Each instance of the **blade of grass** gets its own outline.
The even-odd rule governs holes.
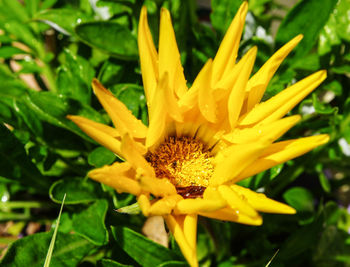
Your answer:
[[[56,226],[51,240],[44,264],[44,267],[49,267],[53,251],[55,242],[58,229],[61,215],[63,208],[66,196],[66,194],[64,194],[64,195],[61,206],[60,210],[59,215],[56,221]]]
[[[268,263],[267,263],[265,267],[268,267],[276,256],[278,254],[279,250],[279,248],[274,254]]]

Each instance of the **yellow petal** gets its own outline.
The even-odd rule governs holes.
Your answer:
[[[242,195],[253,208],[259,211],[269,213],[291,214],[292,214],[296,213],[295,209],[287,205],[271,199],[267,198],[264,194],[260,193],[257,193],[247,188],[242,187],[237,185],[232,185],[231,188],[239,194]]]
[[[176,206],[177,202],[181,200],[182,198],[180,195],[176,194],[174,195],[166,196],[154,202],[151,206],[149,210],[149,216],[162,215],[170,214],[175,206]]]
[[[208,120],[210,122],[215,123],[216,121],[216,103],[212,93],[212,89],[210,86],[210,78],[212,74],[212,68],[211,59],[208,60],[208,61],[201,72],[198,76],[201,79],[196,79],[197,83],[193,85],[195,86],[199,86],[198,99],[198,101],[199,109],[204,118]]]
[[[223,199],[221,195],[217,189],[217,187],[213,187],[209,186],[204,190],[203,197],[205,199],[213,199],[215,200],[220,199],[224,200]]]
[[[149,126],[147,134],[146,143],[146,147],[149,148],[159,143],[163,138],[166,131],[166,124],[168,116],[167,108],[166,106],[164,92],[164,87],[166,86],[167,80],[166,75],[164,75],[160,82],[157,86],[157,90],[154,92],[153,97],[151,101],[151,105],[149,108]]]
[[[193,110],[194,106],[198,104],[199,92],[203,87],[205,88],[208,86],[207,81],[208,78],[207,75],[210,71],[212,68],[212,61],[213,60],[209,59],[202,68],[193,83],[191,87],[186,93],[185,95],[181,97],[179,101],[179,105],[187,110]]]
[[[144,216],[148,217],[149,216],[149,212],[151,205],[149,198],[150,197],[146,194],[142,194],[138,196],[137,200],[141,210]]]
[[[315,73],[300,81],[286,89],[281,92],[275,96],[266,101],[255,106],[252,110],[242,117],[239,123],[241,126],[257,124],[258,123],[268,123],[276,120],[284,116],[288,112],[297,104],[320,84],[327,76],[326,71],[322,70]]]
[[[213,85],[219,81],[223,77],[234,67],[237,55],[237,53],[246,16],[248,10],[248,6],[247,2],[243,2],[234,18],[229,27],[221,43],[213,62],[213,70],[212,79]]]
[[[169,76],[168,72],[165,72],[162,77],[159,83],[159,89],[163,95],[163,102],[165,103],[165,107],[167,111],[167,114],[174,120],[178,122],[183,122],[183,119],[181,110],[175,97],[174,93],[171,89],[170,91],[169,82]]]
[[[254,162],[248,166],[236,177],[231,182],[237,182],[243,179],[259,173],[272,167],[302,155],[308,152],[316,147],[326,143],[330,140],[328,135],[318,135],[314,136],[291,140],[279,142],[272,144],[269,148],[265,150],[261,157]]]
[[[186,217],[184,219],[184,236],[186,237],[188,244],[189,242],[190,247],[192,247],[194,251],[196,251],[197,237],[197,222],[198,218],[197,214],[189,214],[191,215],[186,215]]]
[[[228,204],[232,209],[237,210],[251,217],[256,217],[259,215],[258,214],[250,204],[246,201],[239,195],[227,185],[222,185],[218,187],[218,189],[222,197],[226,200]]]
[[[257,52],[257,47],[252,47],[244,56],[236,66],[239,67],[240,71],[239,75],[235,83],[229,96],[228,103],[228,117],[230,124],[232,130],[236,126],[237,120],[240,114],[244,99],[246,85],[250,76],[255,60]]]
[[[180,248],[185,258],[191,267],[198,267],[198,264],[196,252],[196,241],[193,246],[193,240],[196,240],[196,226],[193,225],[197,223],[197,215],[165,215],[164,218],[166,222],[168,227],[172,233]]]
[[[257,215],[259,216],[253,218],[242,213],[240,213],[230,208],[225,208],[220,210],[211,212],[200,212],[199,215],[206,217],[225,221],[229,221],[244,224],[257,226],[262,224],[262,219],[260,215]]]
[[[223,139],[228,141],[231,143],[241,144],[255,142],[267,137],[270,136],[273,141],[277,139],[283,135],[287,131],[291,128],[298,122],[300,121],[301,117],[300,115],[296,115],[287,117],[268,124],[260,125],[250,128],[245,128],[241,129],[237,128],[234,131],[223,136]]]
[[[121,150],[121,144],[119,132],[115,129],[106,125],[92,121],[88,119],[78,116],[74,116],[70,115],[66,117],[73,121],[83,131],[90,137],[97,142],[108,149],[122,157],[123,157]]]
[[[128,133],[136,138],[145,138],[147,133],[147,127],[139,120],[133,116],[130,110],[120,101],[111,93],[106,89],[103,86],[97,79],[93,79],[92,86],[94,91],[100,102],[112,120],[114,125],[121,135]]]
[[[158,57],[152,38],[150,30],[148,25],[147,14],[147,10],[144,5],[141,10],[138,32],[138,43],[141,69],[146,98],[147,98],[147,104],[149,108],[151,98],[152,99],[154,91],[156,90],[156,88],[158,77],[158,62],[157,64]]]
[[[179,97],[183,96],[187,90],[186,81],[184,76],[180,58],[180,54],[178,49],[169,11],[163,7],[161,10],[160,32],[159,35],[159,76],[162,77],[166,71],[169,75],[169,83],[171,91]]]
[[[126,162],[122,163],[114,163],[113,165],[95,169],[89,172],[88,175],[91,178],[99,182],[110,186],[115,189],[120,193],[125,192],[135,195],[139,195],[141,192],[141,188],[138,182],[133,179],[132,172],[130,172],[131,168],[130,164]]]
[[[217,163],[212,177],[211,178],[209,183],[213,186],[217,186],[225,183],[231,180],[243,170],[248,166],[254,162],[268,145],[267,143],[263,142],[254,142],[256,143],[245,144],[233,145],[222,151],[218,154],[216,156]]]
[[[259,103],[266,89],[269,82],[280,65],[286,57],[292,50],[301,40],[303,37],[302,35],[298,35],[286,44],[275,53],[259,70],[249,81],[247,87],[248,96],[247,105],[247,111],[251,110],[257,103]]]
[[[174,185],[166,178],[158,178],[147,176],[144,176],[140,177],[140,184],[142,188],[143,191],[149,192],[155,196],[162,196],[173,195],[177,194]]]
[[[208,212],[217,210],[222,208],[226,206],[228,204],[222,198],[216,199],[207,199],[198,198],[194,199],[184,199],[178,202],[175,209],[175,213],[178,214],[196,214],[200,212]]]
[[[144,175],[151,177],[155,177],[154,169],[151,166],[146,160],[143,156],[144,154],[147,151],[143,151],[144,153],[140,153],[139,147],[135,141],[127,134],[126,133],[123,137],[121,147],[121,151],[126,161],[127,161],[133,166],[135,170],[141,169],[144,173]]]

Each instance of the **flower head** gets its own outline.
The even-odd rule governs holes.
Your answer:
[[[320,135],[285,141],[275,141],[300,120],[300,116],[283,117],[326,78],[326,71],[319,71],[298,82],[266,101],[259,103],[270,80],[283,60],[302,38],[301,34],[279,49],[252,77],[251,74],[257,51],[256,47],[252,48],[236,63],[237,53],[247,10],[247,2],[241,5],[224,38],[214,59],[209,59],[200,72],[190,88],[187,87],[169,12],[163,8],[161,12],[159,44],[158,52],[154,45],[147,21],[146,7],[142,8],[139,26],[138,41],[143,82],[148,105],[149,123],[148,127],[132,115],[125,105],[116,98],[96,80],[92,81],[94,92],[112,120],[114,127],[107,126],[78,116],[69,116],[84,132],[101,144],[120,156],[125,161],[93,170],[89,173],[89,177],[114,188],[119,192],[135,194],[144,216],[162,215],[185,256],[191,266],[197,266],[196,247],[197,215],[252,225],[262,225],[262,219],[258,212],[293,214],[295,210],[288,206],[268,198],[264,195],[238,185],[239,181],[303,154],[328,141],[328,135]]]

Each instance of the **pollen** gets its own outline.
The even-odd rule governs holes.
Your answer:
[[[205,189],[208,185],[214,170],[213,161],[213,157],[210,156],[210,152],[201,141],[188,137],[183,137],[179,138],[173,137],[169,137],[152,153],[148,153],[146,156],[147,161],[152,165],[158,178],[168,178],[175,186],[178,190],[182,191],[186,188],[200,188]]]

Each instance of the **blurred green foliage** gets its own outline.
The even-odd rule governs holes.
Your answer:
[[[197,5],[195,0],[95,0],[25,0],[0,0],[0,155],[0,219],[3,225],[11,223],[11,228],[0,236],[0,249],[10,245],[1,262],[1,266],[43,266],[53,232],[40,232],[17,239],[25,233],[25,226],[32,222],[37,222],[44,227],[54,222],[65,192],[67,195],[50,266],[187,266],[173,239],[168,250],[139,234],[145,218],[141,215],[120,214],[114,210],[135,203],[134,197],[126,194],[118,194],[112,189],[88,179],[86,175],[88,170],[116,161],[115,155],[95,143],[65,117],[69,114],[80,115],[99,122],[110,123],[109,119],[92,93],[91,80],[96,77],[129,107],[133,114],[147,124],[147,114],[138,60],[137,37],[138,16],[142,5],[147,5],[152,34],[157,44],[160,7],[167,7],[171,12],[187,80],[190,85],[207,58],[213,57],[228,26],[242,1],[236,0],[211,0],[212,10]],[[265,266],[277,250],[280,250],[269,266],[350,266],[350,260],[350,144],[350,21],[349,16],[350,4],[349,0],[302,0],[289,9],[274,0],[249,0],[249,11],[239,55],[255,44],[259,49],[255,71],[284,43],[301,32],[305,38],[283,64],[271,82],[264,98],[271,97],[292,83],[319,69],[328,69],[328,79],[292,112],[303,114],[302,122],[288,132],[284,138],[295,138],[321,133],[330,133],[331,142],[301,157],[243,181],[242,185],[265,192],[269,197],[286,202],[298,211],[296,216],[264,215],[264,224],[260,227],[252,227],[201,218],[199,226],[198,241],[198,255],[201,266]]]

